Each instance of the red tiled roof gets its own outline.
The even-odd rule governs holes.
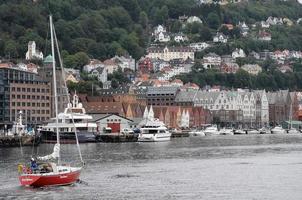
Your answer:
[[[83,105],[86,110],[87,113],[98,113],[102,114],[113,113],[120,114],[118,115],[124,116],[124,113],[122,104],[119,102],[83,102]]]

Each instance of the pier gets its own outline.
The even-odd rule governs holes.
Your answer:
[[[21,145],[24,146],[35,146],[39,145],[40,141],[40,137],[35,135],[27,135],[21,136],[15,135],[17,136],[0,136],[0,147],[17,147]]]

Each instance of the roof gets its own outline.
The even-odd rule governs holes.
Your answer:
[[[175,102],[193,102],[197,93],[197,91],[181,91],[176,95]]]
[[[133,122],[133,120],[127,118],[117,114],[92,114],[90,115],[94,117],[92,118],[96,121],[103,120],[101,119],[107,118],[111,116],[117,116],[121,118],[125,119],[131,122]]]
[[[98,67],[95,69],[91,71],[96,71],[100,74],[102,74],[104,72],[104,68],[102,67]]]
[[[164,87],[148,87],[147,91],[147,95],[152,94],[162,94],[173,93],[175,95],[177,92],[179,87],[173,86],[166,87],[168,86]]]
[[[52,55],[48,55],[44,60],[43,62],[46,63],[52,63],[53,62],[53,58]]]
[[[83,102],[83,105],[86,110],[87,113],[102,114],[123,114],[123,108],[121,103],[119,102]]]
[[[162,47],[157,46],[153,47],[149,47],[147,50],[148,53],[163,53],[165,48],[167,48],[169,52],[194,52],[194,49],[188,46],[178,46],[166,47]]]

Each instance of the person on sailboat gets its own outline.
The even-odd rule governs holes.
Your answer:
[[[31,161],[30,168],[33,173],[37,171],[38,169],[38,165],[35,159],[33,158],[31,158]]]

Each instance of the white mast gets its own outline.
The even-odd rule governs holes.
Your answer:
[[[53,27],[54,37],[56,44],[58,54],[58,58],[59,60],[62,73],[63,83],[64,81],[64,86],[66,90],[66,94],[67,96],[68,102],[70,102],[70,98],[68,89],[65,76],[65,71],[63,65],[62,59],[60,54],[59,47],[56,35],[55,27]],[[83,165],[85,164],[82,157],[80,146],[78,138],[77,131],[74,121],[73,112],[71,112],[71,115],[73,126],[75,132],[76,142],[79,154],[80,160]],[[78,95],[76,99],[74,102],[77,106],[78,104],[78,100],[79,102]],[[76,96],[76,92],[75,90],[75,94]]]
[[[54,98],[55,106],[56,124],[56,130],[57,144],[60,144],[59,132],[58,127],[58,106],[57,93],[56,76],[55,60],[54,45],[53,30],[53,26],[52,15],[50,15],[50,24],[51,42],[52,57],[53,73],[53,82]],[[58,161],[58,166],[60,163],[60,154],[59,152]]]

